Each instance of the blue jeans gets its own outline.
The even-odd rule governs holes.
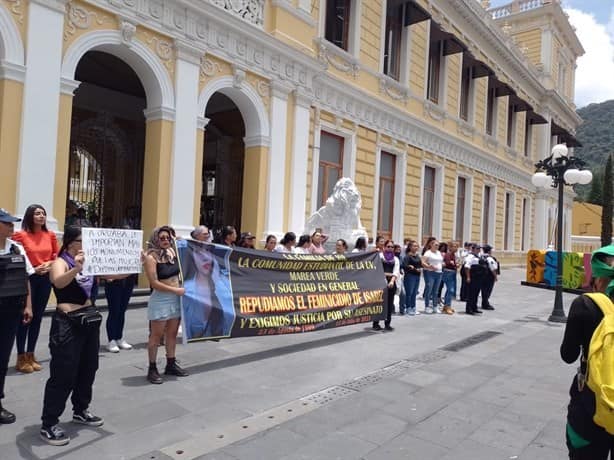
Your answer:
[[[42,318],[48,302],[52,287],[48,274],[44,275],[31,274],[29,278],[31,297],[32,310],[33,316],[30,323],[24,325],[20,320],[17,332],[16,340],[17,346],[17,350],[19,354],[35,352],[37,341],[39,336]]]
[[[446,290],[444,298],[444,306],[451,306],[452,299],[454,299],[456,295],[456,270],[443,270],[442,282],[444,285]]]
[[[405,313],[406,295],[404,286],[404,282],[400,284],[399,295],[399,314],[403,315]]]
[[[424,270],[425,287],[424,294],[425,308],[429,308],[429,303],[432,308],[436,309],[438,305],[438,294],[440,283],[441,285],[442,273],[440,272],[428,271]]]
[[[416,298],[420,282],[420,276],[406,274],[404,278],[405,298],[405,310],[409,313],[415,313],[416,309]]]
[[[105,283],[105,294],[108,306],[108,315],[106,325],[107,336],[109,341],[122,339],[125,319],[125,314],[135,283],[134,275],[127,278]]]

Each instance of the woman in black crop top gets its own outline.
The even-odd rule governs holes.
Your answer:
[[[66,445],[70,439],[58,425],[59,418],[64,410],[68,396],[72,393],[71,399],[73,407],[73,422],[93,426],[100,426],[105,422],[88,410],[92,397],[92,389],[98,365],[99,337],[99,329],[102,318],[90,301],[93,278],[81,274],[85,258],[81,244],[81,228],[69,226],[65,228],[62,245],[58,257],[51,266],[50,278],[58,304],[52,320],[49,338],[49,345],[51,357],[50,367],[50,375],[45,388],[40,436],[46,442],[53,445]]]
[[[152,291],[148,304],[148,316],[151,326],[151,330],[148,342],[148,351],[149,365],[147,379],[153,384],[161,384],[163,381],[157,369],[156,363],[158,346],[164,335],[167,361],[165,375],[185,376],[189,375],[176,362],[175,355],[177,335],[181,317],[180,298],[186,292],[181,286],[179,261],[173,248],[172,239],[175,233],[171,227],[163,226],[154,230],[150,238],[144,264],[145,269]]]

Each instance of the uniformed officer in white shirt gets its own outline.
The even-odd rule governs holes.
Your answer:
[[[471,243],[469,242],[464,242],[463,248],[459,248],[457,252],[458,261],[457,262],[460,267],[460,271],[459,271],[461,279],[461,284],[459,298],[460,301],[467,301],[467,287],[465,269],[465,264],[467,256],[471,253],[470,249]]]
[[[486,261],[487,269],[481,291],[482,304],[481,306],[483,310],[494,310],[494,307],[490,304],[489,300],[493,290],[494,285],[498,278],[498,263],[491,253],[492,251],[492,246],[488,245],[483,245],[482,250],[483,255],[482,256]]]
[[[465,259],[464,268],[464,272],[467,285],[466,310],[465,313],[469,315],[477,315],[482,314],[482,311],[478,309],[477,302],[478,297],[484,281],[486,269],[480,262],[480,246],[471,242],[470,247],[471,251]]]
[[[0,209],[0,270],[1,274],[0,281],[0,424],[9,424],[15,422],[15,415],[2,407],[2,401],[4,394],[4,386],[10,354],[13,346],[19,322],[28,323],[32,318],[32,311],[28,276],[36,273],[25,253],[23,247],[9,238],[13,235],[14,223],[22,220],[13,216],[4,209]]]

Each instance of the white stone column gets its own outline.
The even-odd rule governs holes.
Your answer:
[[[47,226],[54,230],[58,229],[57,221],[51,214],[54,208],[55,173],[60,91],[60,73],[62,60],[63,30],[66,0],[32,0],[29,5],[26,58],[27,69],[25,74],[20,149],[17,184],[16,205],[18,212],[23,212],[29,204],[39,203],[47,209]],[[57,184],[62,188],[67,184]]]
[[[284,209],[286,162],[286,145],[287,117],[288,113],[287,106],[288,95],[292,89],[289,85],[279,81],[272,81],[271,86],[271,129],[271,140],[269,156],[267,203],[265,227],[265,234],[281,234],[285,231],[283,222]]]
[[[533,240],[531,246],[532,249],[546,249],[549,243],[548,226],[548,199],[545,190],[539,190],[535,198],[534,218],[532,223],[533,227]],[[537,150],[535,153],[535,159],[541,160],[547,157],[551,154],[551,114],[547,112],[541,115],[549,122],[545,124],[534,125],[534,132],[537,137]]]
[[[533,232],[533,240],[530,246],[531,249],[546,249],[548,245],[548,201],[545,192],[541,191],[536,194],[534,207]]]
[[[309,133],[310,111],[311,99],[301,92],[295,90],[295,104],[293,134],[291,168],[290,174],[289,213],[289,230],[294,232],[298,235],[303,232],[305,221],[308,159],[309,141]]]
[[[200,58],[203,53],[187,44],[176,41],[177,58],[176,65],[175,98],[176,102],[171,177],[170,204],[169,214],[172,225],[180,235],[187,236],[194,226],[193,218],[194,208],[194,190],[196,186],[194,170],[196,162],[197,122],[199,117],[198,108],[198,99]]]

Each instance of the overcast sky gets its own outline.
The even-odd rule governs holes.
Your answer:
[[[564,9],[568,13],[571,24],[576,28],[576,32],[585,50],[585,54],[577,60],[575,103],[579,108],[591,103],[614,99],[614,0],[563,0]],[[510,0],[494,0],[490,2],[493,7],[511,3]]]

